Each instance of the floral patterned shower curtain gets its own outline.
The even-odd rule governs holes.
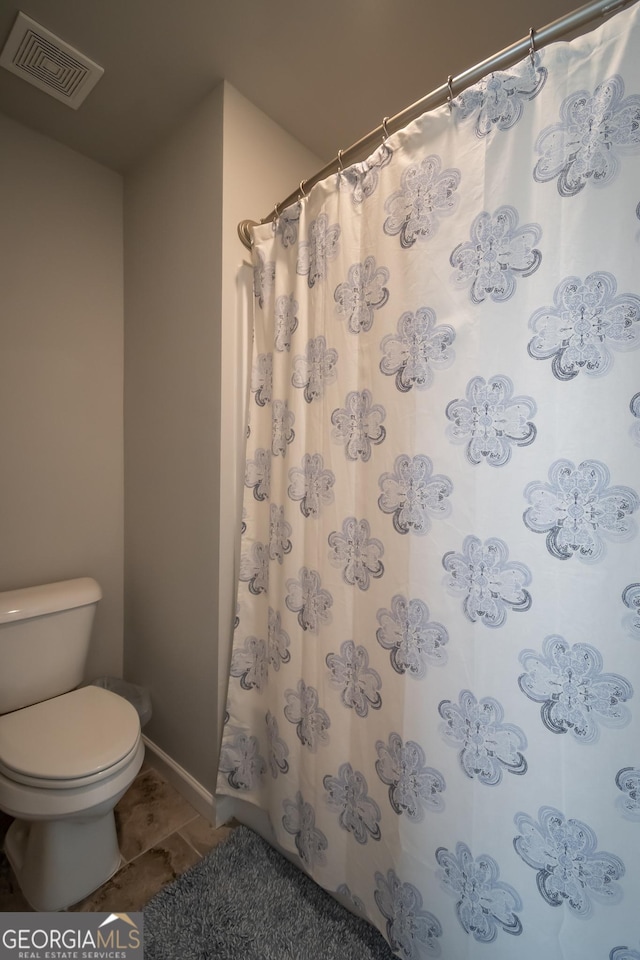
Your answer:
[[[554,45],[492,76],[383,142],[372,156],[317,185],[307,198],[255,232],[255,329],[237,618],[218,782],[218,793],[240,797],[266,811],[280,846],[296,854],[317,883],[340,894],[381,930],[398,957],[505,960],[640,960],[640,318],[640,10],[636,5],[580,39]]]

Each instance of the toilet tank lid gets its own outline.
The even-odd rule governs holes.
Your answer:
[[[24,588],[0,593],[0,624],[36,617],[95,603],[102,598],[100,586],[93,578],[84,577],[43,585]]]

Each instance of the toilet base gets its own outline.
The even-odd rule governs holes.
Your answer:
[[[5,851],[23,894],[31,906],[38,911],[55,911],[64,909],[80,901],[107,881],[119,868],[121,860],[116,831],[113,804],[109,804],[109,809],[103,812],[94,809],[91,816],[49,821],[45,820],[27,821],[16,819],[10,827],[5,838]]]

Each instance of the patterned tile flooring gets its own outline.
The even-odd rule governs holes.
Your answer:
[[[145,762],[131,787],[117,805],[115,811],[122,862],[121,867],[113,877],[83,901],[69,908],[73,911],[124,912],[141,910],[145,903],[163,887],[197,862],[231,833],[232,825],[215,828],[194,810],[158,772]],[[0,851],[0,911],[31,911],[20,890],[4,854]],[[0,848],[12,819],[0,812]]]

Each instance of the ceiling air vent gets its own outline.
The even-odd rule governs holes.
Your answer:
[[[0,65],[72,108],[77,109],[103,74],[103,68],[20,11],[0,56]]]

